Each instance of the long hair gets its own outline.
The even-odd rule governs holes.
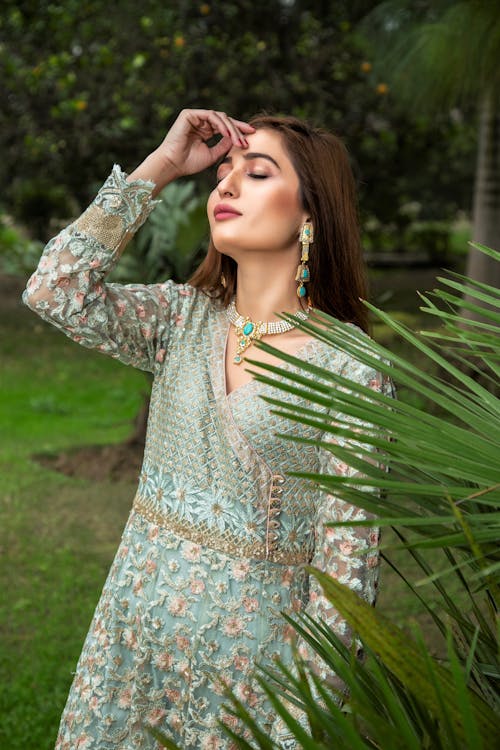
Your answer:
[[[279,133],[299,178],[302,206],[310,217],[314,228],[314,242],[311,246],[309,259],[310,277],[307,287],[312,306],[342,321],[353,323],[368,332],[368,313],[361,300],[367,297],[366,270],[361,247],[355,183],[346,148],[339,138],[325,130],[313,127],[293,116],[256,115],[249,122],[255,129],[268,129]],[[236,292],[237,264],[233,259],[218,252],[210,239],[207,255],[189,281],[192,286],[202,290],[227,307]],[[225,280],[225,287],[222,282],[222,274]]]

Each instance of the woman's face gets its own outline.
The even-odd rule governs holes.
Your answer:
[[[217,185],[210,195],[207,206],[212,239],[217,250],[232,257],[238,262],[246,252],[276,252],[291,251],[298,254],[298,239],[300,227],[307,217],[301,205],[299,191],[299,180],[291,161],[284,148],[281,137],[278,133],[265,129],[261,129],[246,137],[250,146],[245,149],[233,147],[217,169]]]

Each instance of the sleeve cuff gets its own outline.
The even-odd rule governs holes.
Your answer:
[[[107,249],[114,252],[120,250],[146,220],[159,201],[153,200],[152,195],[155,186],[154,182],[141,180],[127,181],[127,176],[118,165],[114,165],[111,173],[103,185],[93,202],[75,223],[72,228],[74,232],[82,233],[96,240]]]

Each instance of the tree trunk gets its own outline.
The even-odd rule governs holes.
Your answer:
[[[500,110],[493,103],[493,96],[486,94],[480,102],[478,150],[476,175],[474,189],[472,240],[500,251]],[[473,279],[500,288],[500,264],[489,256],[471,247],[468,257],[466,274]],[[464,310],[463,315],[470,319],[481,319],[480,314]],[[475,303],[479,303],[471,299]]]

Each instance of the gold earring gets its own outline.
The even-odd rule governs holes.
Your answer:
[[[226,278],[225,277],[224,273],[221,273],[220,282],[223,288],[225,289],[227,286]]]
[[[310,271],[307,264],[309,259],[309,247],[314,241],[313,225],[310,221],[306,221],[302,226],[299,240],[302,245],[301,256],[300,262],[295,279],[299,284],[297,290],[297,296],[300,298],[306,297],[307,293],[306,287],[304,285],[310,281]]]

